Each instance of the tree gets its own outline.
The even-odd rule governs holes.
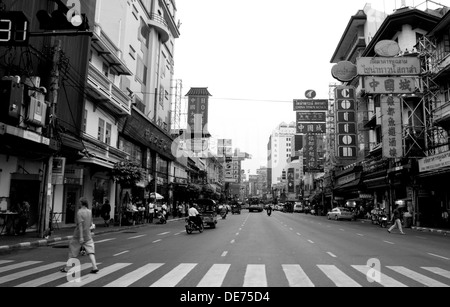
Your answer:
[[[124,160],[115,164],[112,173],[114,180],[121,185],[122,188],[130,188],[134,186],[145,178],[145,170],[136,163],[126,160]]]

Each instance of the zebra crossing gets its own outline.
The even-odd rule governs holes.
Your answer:
[[[232,270],[233,264],[213,264],[209,269],[196,263],[167,264],[163,263],[150,263],[137,267],[131,263],[117,263],[101,266],[101,271],[97,274],[87,274],[91,267],[88,263],[82,265],[80,269],[82,273],[81,279],[76,282],[68,281],[66,274],[58,272],[59,267],[65,266],[65,262],[44,263],[40,261],[31,261],[17,262],[10,260],[1,260],[0,265],[0,287],[36,287],[50,285],[60,287],[71,287],[96,286],[100,281],[101,287],[128,287],[146,278],[151,281],[145,286],[152,287],[177,287],[188,275],[200,273],[200,280],[189,286],[202,287],[222,287],[226,286],[241,287],[261,287],[280,286],[271,284],[271,275],[267,272],[273,272],[273,266],[279,269],[279,273],[284,279],[287,287],[314,287],[332,284],[337,287],[362,287],[369,286],[374,283],[378,286],[389,287],[415,287],[419,286],[432,287],[450,287],[450,271],[439,267],[420,267],[413,269],[402,266],[387,266],[382,268],[378,278],[370,281],[367,277],[371,268],[366,265],[352,265],[344,268],[333,265],[316,265],[308,267],[303,267],[298,264],[283,264],[279,266],[274,265],[254,264],[244,265],[245,270]],[[237,273],[239,278],[229,278],[234,281],[239,280],[236,285],[225,285],[226,278]],[[151,279],[153,273],[157,273],[155,278]],[[306,271],[310,273],[309,277]]]

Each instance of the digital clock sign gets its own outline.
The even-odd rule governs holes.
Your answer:
[[[17,11],[13,11],[9,12],[0,12],[0,46],[24,46],[28,45],[29,37],[29,23],[28,19],[23,12]]]

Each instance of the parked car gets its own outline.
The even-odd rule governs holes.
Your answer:
[[[304,208],[302,204],[298,202],[299,203],[295,203],[294,208],[294,212],[298,213],[302,213],[304,210]]]
[[[353,213],[349,210],[346,208],[340,207],[336,207],[338,208],[331,209],[333,210],[327,213],[327,217],[329,220],[332,219],[338,220],[343,219],[352,220],[353,218]]]

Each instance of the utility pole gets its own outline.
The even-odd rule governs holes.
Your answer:
[[[61,40],[56,40],[53,50],[52,66],[51,75],[49,95],[50,109],[50,115],[49,134],[51,139],[54,139],[55,135],[56,107],[58,99],[59,83],[60,79],[59,66],[62,44]],[[42,237],[48,225],[51,227],[53,212],[49,212],[53,209],[53,192],[52,177],[53,161],[54,159],[52,154],[48,160],[46,173],[44,202],[42,207],[39,228],[39,236]]]

